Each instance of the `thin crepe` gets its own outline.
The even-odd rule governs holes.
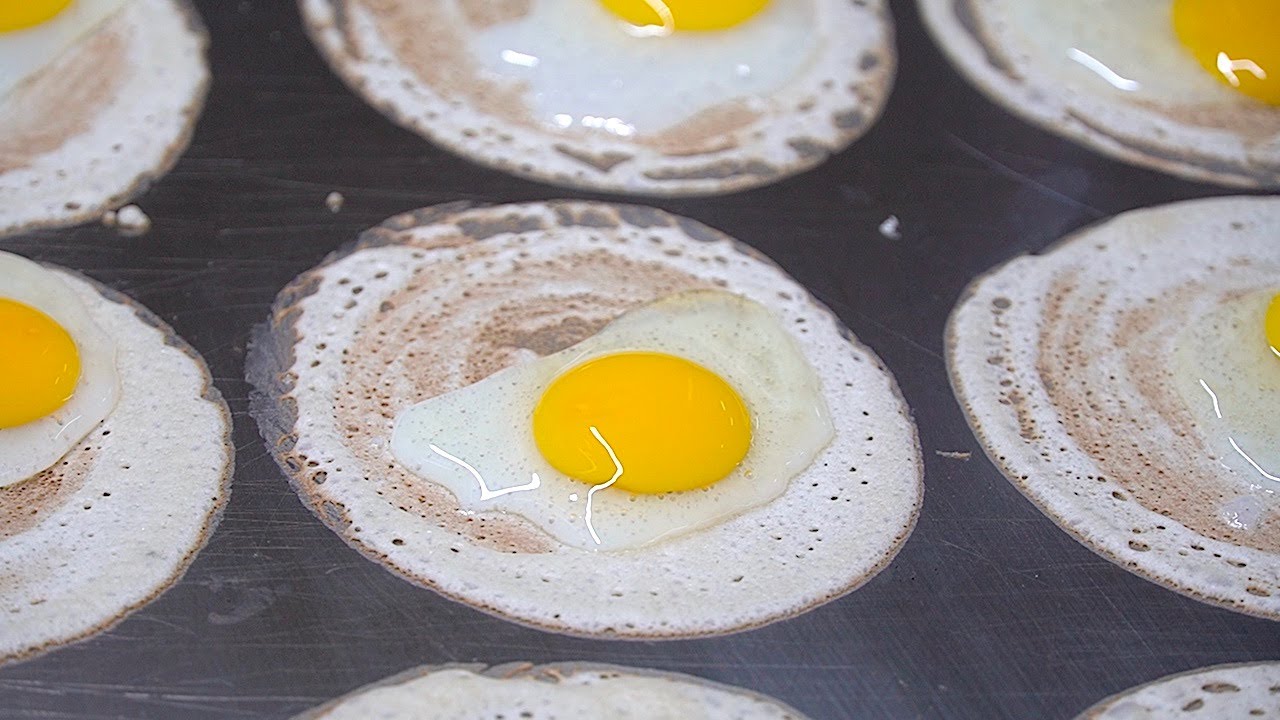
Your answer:
[[[1070,31],[1076,19],[1065,20],[1049,0],[917,0],[922,17],[937,43],[960,72],[984,94],[1023,119],[1117,159],[1186,178],[1232,186],[1268,188],[1280,186],[1280,110],[1240,94],[1211,78],[1178,43],[1168,19],[1170,0],[1128,0],[1124,2],[1056,3],[1057,8],[1075,11],[1082,22],[1096,22],[1098,31],[1117,35],[1116,42],[1134,53],[1119,70],[1129,74],[1161,67],[1152,80],[1167,84],[1171,78],[1187,83],[1195,91],[1157,97],[1114,87],[1110,83],[1135,84],[1129,77],[1114,77],[1108,82],[1069,58],[1069,52],[1103,53],[1092,46],[1073,48],[1053,42]]]
[[[572,634],[632,638],[665,638],[728,633],[793,615],[857,588],[889,563],[913,528],[922,497],[922,464],[915,427],[890,373],[826,308],[761,255],[700,224],[647,208],[571,202],[472,208],[443,205],[394,217],[290,284],[278,297],[269,323],[256,331],[247,364],[248,377],[258,390],[251,407],[269,447],[306,505],[350,545],[411,581],[511,620]],[[525,357],[550,354],[590,335],[624,310],[679,290],[718,286],[764,304],[791,330],[822,382],[836,430],[835,440],[772,502],[719,525],[670,541],[620,553],[593,553],[561,546],[517,515],[461,512],[451,493],[403,469],[388,450],[393,420],[401,410],[421,400],[477,381]]]
[[[117,340],[121,395],[113,412],[57,465],[31,478],[0,489],[0,662],[24,659],[106,630],[177,582],[212,533],[228,498],[233,462],[230,415],[202,359],[162,321],[130,299],[73,273],[61,271],[62,279],[74,290],[96,324]]]
[[[526,718],[530,720],[589,720],[601,717],[636,717],[657,719],[776,720],[806,720],[804,715],[778,701],[749,691],[682,674],[593,663],[559,663],[537,666],[527,663],[513,663],[489,668],[479,665],[446,665],[415,668],[367,686],[299,715],[294,720],[489,720],[493,718]]]
[[[1168,364],[1181,328],[1196,325],[1221,305],[1245,293],[1274,292],[1280,271],[1280,198],[1221,198],[1187,202],[1127,213],[1074,234],[1041,254],[1016,258],[971,283],[951,317],[946,338],[952,386],[986,452],[1007,478],[1059,525],[1096,552],[1131,571],[1196,599],[1262,617],[1280,618],[1280,503],[1264,478],[1224,469],[1180,393]],[[1224,511],[1239,497],[1261,507],[1253,527],[1235,527]]]
[[[0,101],[0,234],[37,228],[69,225],[92,220],[143,192],[151,183],[170,169],[187,146],[207,92],[209,73],[204,55],[209,40],[199,17],[186,0],[132,0],[102,25]]]
[[[658,136],[621,137],[599,133],[566,132],[542,126],[530,117],[518,85],[500,84],[482,74],[460,38],[498,21],[507,21],[528,12],[528,2],[485,3],[474,0],[299,0],[300,10],[310,36],[338,75],[364,99],[395,122],[460,155],[510,173],[560,185],[621,193],[653,195],[702,195],[724,193],[771,183],[815,166],[863,135],[881,114],[897,71],[892,18],[884,1],[804,0],[815,4],[817,20],[812,31],[816,57],[798,77],[767,99],[761,112],[735,100],[711,107]]]
[[[1266,717],[1280,706],[1280,662],[1217,665],[1168,676],[1107,698],[1078,716],[1078,720],[1165,720],[1171,718],[1245,718]]]

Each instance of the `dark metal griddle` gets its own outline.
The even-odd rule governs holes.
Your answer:
[[[786,701],[815,718],[1068,718],[1109,694],[1163,675],[1213,663],[1280,658],[1280,626],[1199,603],[1147,582],[1094,555],[1040,514],[984,458],[948,387],[941,346],[944,322],[960,291],[973,276],[1014,255],[1043,248],[1067,231],[1132,208],[1231,191],[1174,179],[1113,162],[1020,122],[983,98],[955,73],[925,34],[912,1],[895,2],[901,69],[887,112],[869,136],[816,170],[768,188],[720,198],[642,201],[724,230],[770,255],[834,310],[894,371],[918,421],[927,464],[925,505],[917,529],[895,562],[863,589],[795,619],[719,639],[650,643],[590,641],[549,634],[505,622],[406,583],[351,550],[303,508],[264,449],[248,409],[243,367],[246,339],[281,286],[363,229],[403,210],[459,199],[483,203],[593,196],[515,179],[441,152],[381,117],[335,79],[302,33],[293,0],[205,0],[198,3],[212,34],[213,92],[190,149],[171,173],[139,200],[155,227],[137,239],[95,225],[0,239],[0,248],[78,269],[148,305],[204,355],[235,414],[237,469],[229,510],[210,543],[178,586],[106,634],[0,671],[0,718],[283,718],[364,684],[422,663],[585,660],[669,669],[755,689]],[[902,238],[889,240],[876,229],[891,213],[901,218]],[[332,215],[323,201],[335,189],[346,196],[346,208]],[[973,451],[968,462],[935,455],[938,451]]]

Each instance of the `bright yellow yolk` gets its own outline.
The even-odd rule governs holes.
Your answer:
[[[62,11],[70,4],[72,0],[0,0],[0,32],[4,32],[22,29],[38,25],[52,18]]]
[[[0,429],[18,426],[46,416],[58,409],[72,396],[80,374],[80,361],[76,344],[67,331],[53,319],[36,309],[12,300],[0,299]]]
[[[597,358],[569,370],[550,384],[533,412],[533,433],[539,450],[553,467],[571,477],[594,486],[610,481],[620,464],[623,470],[614,487],[637,493],[654,494],[695,489],[723,480],[741,461],[751,443],[751,421],[744,402],[729,384],[706,368],[678,357],[652,352],[626,352]],[[619,459],[615,465],[601,439]]]
[[[628,23],[638,26],[651,26],[668,27],[672,30],[719,30],[735,26],[754,16],[768,4],[769,0],[599,0],[605,7]]]
[[[1280,358],[1280,294],[1277,294],[1273,299],[1267,311],[1265,318],[1265,331],[1268,342],[1271,348],[1276,355]]]
[[[1274,105],[1280,105],[1280,0],[1173,0],[1173,25],[1182,42],[1208,71],[1224,82],[1255,98]]]

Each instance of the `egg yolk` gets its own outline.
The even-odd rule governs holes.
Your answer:
[[[1280,105],[1280,3],[1276,0],[1173,0],[1173,19],[1175,30],[1181,41],[1207,70],[1224,82],[1252,97],[1274,105]]]
[[[553,467],[570,477],[595,486],[609,482],[622,468],[614,486],[634,493],[653,494],[699,489],[723,479],[743,460],[751,441],[751,421],[747,408],[735,389],[712,371],[682,358],[655,352],[626,352],[595,358],[562,374],[549,385],[533,412],[533,434],[539,450]],[[615,464],[609,450],[618,458]]]
[[[605,7],[628,23],[637,26],[657,26],[675,30],[717,30],[729,28],[748,20],[759,12],[768,4],[769,0],[599,0]]]
[[[1265,317],[1265,331],[1267,339],[1271,349],[1276,356],[1280,358],[1280,292],[1273,299],[1270,304]]]
[[[71,398],[80,375],[80,358],[75,342],[64,328],[46,314],[25,304],[0,298],[0,429],[18,426],[51,414]]]
[[[70,4],[72,0],[0,0],[0,32],[5,32],[23,29],[38,25],[52,18],[61,12]]]

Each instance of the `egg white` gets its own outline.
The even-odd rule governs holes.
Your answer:
[[[1066,3],[1038,0],[917,0],[923,19],[950,60],[988,97],[1029,121],[1114,158],[1188,178],[1249,187],[1272,187],[1280,184],[1280,111],[1235,89],[1205,69],[1177,35],[1172,18],[1172,0],[1080,0]]]
[[[1243,493],[1224,506],[1224,520],[1242,529],[1254,529],[1267,510],[1257,491],[1273,494],[1280,486],[1280,424],[1275,416],[1280,406],[1280,362],[1266,342],[1263,326],[1266,311],[1274,292],[1250,293],[1224,302],[1211,313],[1190,321],[1179,338],[1169,364],[1174,383],[1206,444],[1221,465],[1255,492]]]
[[[1004,21],[1020,30],[1028,54],[1034,57],[1041,71],[1057,75],[1067,91],[1110,94],[1134,101],[1174,105],[1207,102],[1222,102],[1233,105],[1244,97],[1205,71],[1176,35],[1172,18],[1172,0],[1074,0],[1070,2],[1012,2],[1007,4],[1008,13]]]
[[[814,166],[863,135],[879,117],[892,85],[897,63],[891,14],[885,0],[779,0],[749,21],[718,31],[676,31],[668,37],[633,38],[624,22],[592,0],[535,0],[497,3],[472,0],[298,0],[307,30],[333,68],[355,91],[392,120],[465,157],[504,171],[546,182],[605,191],[651,195],[717,194],[763,185]]]
[[[465,509],[517,513],[566,545],[589,550],[619,550],[637,547],[710,525],[776,498],[785,490],[791,477],[805,469],[835,434],[819,380],[793,339],[764,306],[723,291],[695,291],[675,295],[625,313],[591,338],[560,352],[525,365],[510,368],[468,387],[418,403],[402,412],[395,422],[391,447],[395,457],[413,473],[449,488]],[[536,447],[530,423],[533,409],[545,388],[560,372],[595,357],[631,350],[647,350],[679,356],[712,370],[738,390],[753,418],[753,439],[744,461],[725,479],[704,489],[658,495],[642,495],[606,488],[590,494],[591,486],[564,476],[547,464]],[[627,459],[618,458],[624,474]]]
[[[80,356],[81,372],[74,394],[65,404],[48,416],[16,427],[0,429],[0,487],[20,482],[48,468],[58,461],[107,416],[115,406],[119,396],[119,380],[116,364],[116,346],[113,340],[94,323],[72,290],[53,272],[27,259],[0,251],[0,297],[17,301],[38,309],[58,322],[74,339]]]
[[[44,23],[22,30],[0,33],[0,99],[26,79],[36,74],[66,50],[95,29],[124,5],[127,0],[75,0],[61,12]]]
[[[972,283],[950,318],[947,345],[952,385],[982,446],[1003,474],[1048,515],[1079,540],[1122,567],[1199,600],[1266,617],[1280,617],[1280,551],[1276,539],[1280,484],[1264,477],[1245,455],[1264,468],[1273,463],[1278,437],[1274,417],[1278,358],[1268,352],[1263,322],[1265,305],[1280,274],[1280,205],[1275,198],[1206,198],[1129,212],[1078,233],[1037,255],[1017,258]]]
[[[528,16],[478,32],[470,41],[472,54],[489,73],[528,85],[524,96],[535,119],[551,127],[605,132],[624,137],[656,133],[689,119],[700,112],[739,98],[765,112],[766,98],[794,78],[810,59],[816,12],[811,0],[779,0],[740,25],[712,32],[675,32],[665,37],[639,36],[627,32],[629,26],[595,0],[536,0]]]

